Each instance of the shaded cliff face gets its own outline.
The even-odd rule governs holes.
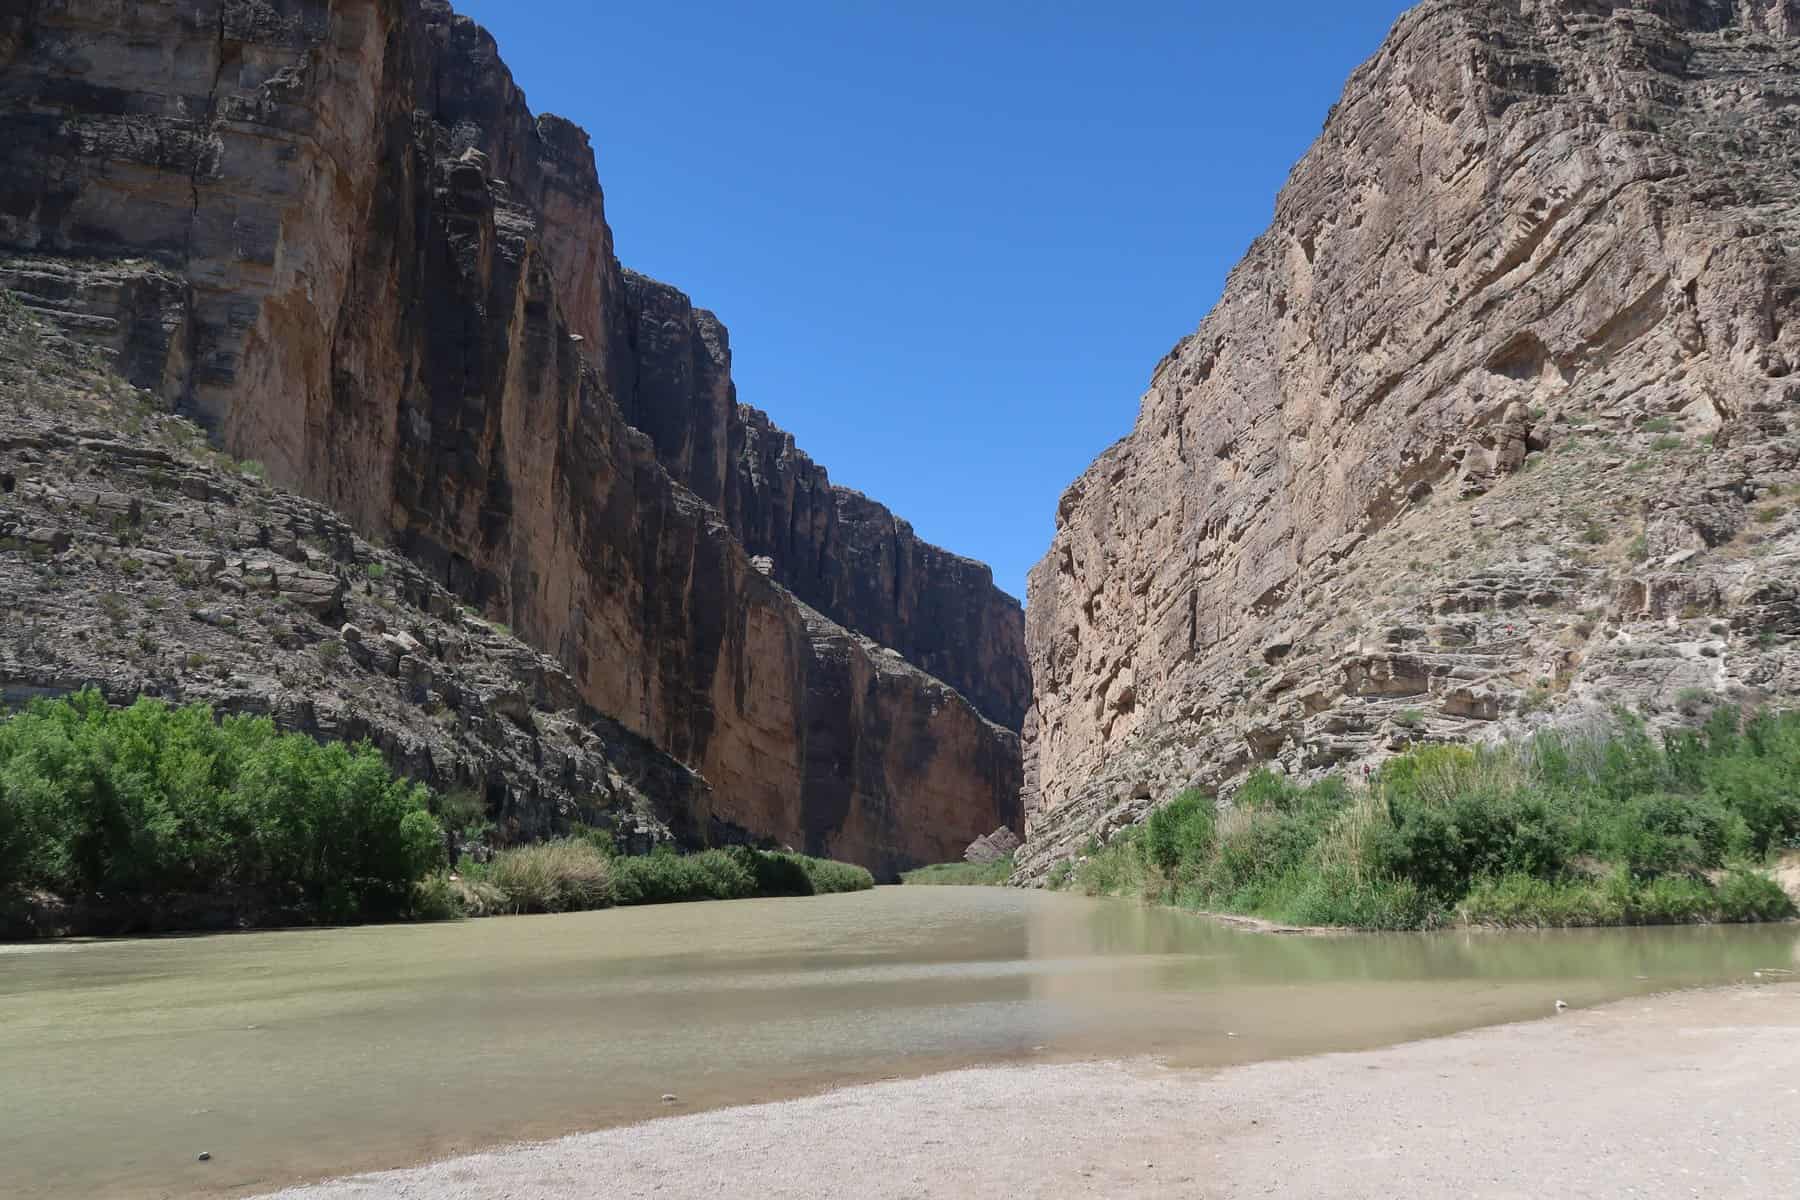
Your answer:
[[[0,283],[115,354],[122,369],[215,428],[227,448],[391,541],[439,583],[558,657],[587,703],[701,772],[711,787],[694,822],[719,837],[764,836],[887,871],[955,856],[970,839],[1017,815],[1018,743],[948,688],[821,618],[756,569],[696,472],[675,480],[618,407],[616,382],[640,374],[620,309],[624,291],[585,134],[555,117],[533,118],[486,33],[436,0],[207,0],[129,5],[73,0],[0,27],[9,141],[0,154]]]
[[[335,512],[257,479],[206,447],[203,435],[68,346],[21,308],[0,298],[0,593],[8,598],[9,620],[0,623],[0,704],[9,707],[94,686],[118,704],[145,694],[210,704],[217,712],[268,715],[282,727],[322,738],[375,744],[393,768],[444,793],[458,790],[480,796],[501,836],[523,839],[568,832],[576,824],[613,831],[621,845],[645,849],[655,840],[698,840],[711,801],[702,778],[584,705],[573,680],[557,663],[471,613],[413,563],[362,540]]]
[[[901,653],[911,662],[955,687],[989,718],[1017,732],[1031,699],[1022,607],[993,584],[991,568],[918,539],[908,523],[863,494],[831,484],[828,474],[761,410],[738,404],[731,380],[729,334],[713,313],[695,309],[684,294],[667,285],[627,271],[622,338],[634,352],[616,357],[625,375],[616,388],[628,420],[651,436],[660,460],[677,480],[722,511],[734,534],[752,555],[768,559],[775,579],[831,618]]]
[[[1402,18],[1378,54],[1357,72],[1211,316],[1158,367],[1134,428],[1062,496],[1054,545],[1031,575],[1027,633],[1037,697],[1026,727],[1028,876],[1193,784],[1224,791],[1258,762],[1300,773],[1372,761],[1415,741],[1493,737],[1626,704],[1656,724],[1712,695],[1751,701],[1800,693],[1791,653],[1800,548],[1794,504],[1800,355],[1800,119],[1800,7],[1790,2],[1430,0]]]

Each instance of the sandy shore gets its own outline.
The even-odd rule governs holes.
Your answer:
[[[1800,1189],[1800,983],[1633,1000],[1549,1019],[1381,1050],[1260,1064],[1211,1072],[1175,1071],[1144,1062],[984,1069],[853,1088],[804,1100],[698,1114],[278,1193],[282,1200],[573,1200],[577,1197],[983,1198],[1060,1197],[1767,1197]]]

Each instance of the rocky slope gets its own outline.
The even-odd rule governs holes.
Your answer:
[[[914,630],[948,612],[993,606],[985,573],[973,568],[943,587],[971,592],[909,607],[860,608],[751,557],[698,470],[681,469],[626,417],[663,429],[637,381],[654,377],[659,362],[638,345],[586,134],[561,119],[533,116],[486,33],[438,0],[204,0],[130,5],[78,0],[0,19],[0,94],[10,135],[0,154],[0,285],[110,354],[129,381],[207,425],[230,454],[264,463],[270,479],[329,505],[359,531],[389,542],[434,584],[553,656],[569,673],[583,703],[701,773],[711,790],[694,822],[861,862],[881,872],[954,856],[977,835],[1016,818],[1020,751],[1010,729],[1024,685],[1004,616],[979,653],[1011,662],[1014,691],[986,698],[997,725],[954,689],[905,662],[977,680],[951,645]],[[833,542],[816,576],[840,581],[862,567]],[[811,597],[861,630],[851,633],[800,602]]]
[[[1212,314],[1158,366],[1134,428],[1062,496],[1052,550],[1031,575],[1027,635],[1037,699],[1026,724],[1028,842],[1020,873],[1029,880],[1189,785],[1226,793],[1256,763],[1298,773],[1369,763],[1413,741],[1488,739],[1627,706],[1657,724],[1697,712],[1718,696],[1749,702],[1800,695],[1791,641],[1800,631],[1800,261],[1800,5],[1790,0],[1509,0],[1429,0],[1402,18],[1375,57],[1358,70]]]
[[[10,619],[0,624],[0,703],[9,706],[96,686],[118,704],[146,695],[270,717],[283,727],[326,739],[371,740],[397,769],[441,792],[477,795],[505,839],[526,839],[566,832],[575,824],[614,830],[621,845],[704,840],[711,797],[704,779],[583,704],[572,679],[558,664],[477,615],[407,560],[366,542],[330,509],[285,492],[209,447],[197,426],[170,415],[6,298],[0,298],[0,585]]]

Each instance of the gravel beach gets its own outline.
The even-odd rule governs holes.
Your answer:
[[[1527,1023],[1384,1049],[1206,1071],[1177,1071],[1143,1061],[981,1069],[847,1089],[802,1100],[689,1115],[277,1193],[281,1200],[571,1200],[577,1197],[704,1197],[761,1194],[791,1198],[1312,1196],[1319,1197],[1743,1197],[1793,1194],[1800,1166],[1800,983],[1643,998]]]

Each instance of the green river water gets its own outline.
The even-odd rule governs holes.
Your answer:
[[[1748,980],[1758,970],[1796,967],[1800,928],[1789,926],[1563,933],[1294,937],[1245,933],[1172,911],[1011,889],[910,888],[835,897],[700,904],[464,923],[0,947],[0,1197],[251,1195],[310,1178],[411,1164],[481,1147],[966,1065],[1149,1055],[1192,1067],[1370,1046],[1551,1013],[1557,998],[1576,1006],[1671,988]]]

